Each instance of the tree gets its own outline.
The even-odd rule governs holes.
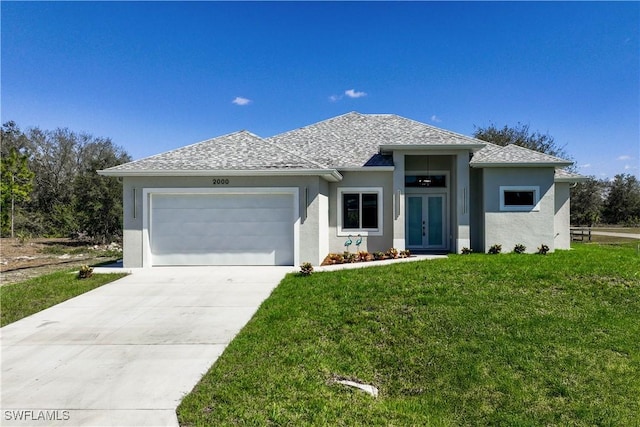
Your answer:
[[[4,233],[10,230],[10,236],[14,238],[14,221],[16,204],[29,200],[33,186],[33,179],[34,175],[28,166],[28,156],[19,153],[15,147],[11,147],[8,154],[3,156],[0,162],[0,194],[1,228]]]
[[[575,225],[586,225],[590,227],[599,222],[601,218],[604,200],[604,191],[606,187],[606,183],[592,176],[586,181],[577,183],[571,190],[571,223]]]
[[[11,183],[3,179],[11,175],[4,168],[9,168],[12,150],[16,152],[21,165],[32,171],[32,186],[29,190],[30,197],[25,198],[19,192],[13,191],[15,202],[26,202],[21,208],[25,215],[16,215],[16,225],[22,219],[24,223],[22,227],[36,235],[65,236],[83,233],[99,240],[106,240],[121,235],[122,207],[121,183],[117,179],[98,176],[95,170],[114,166],[131,160],[129,155],[107,138],[94,137],[86,133],[77,133],[64,128],[50,131],[32,128],[22,133],[15,122],[9,121],[2,126],[2,156],[3,162],[2,215],[2,232],[8,231],[10,219],[10,193],[4,188]]]
[[[108,140],[98,140],[84,146],[81,155],[84,168],[77,176],[74,182],[75,204],[75,209],[79,214],[78,218],[80,229],[93,239],[104,242],[109,239],[121,235],[122,227],[122,186],[117,178],[100,176],[95,171],[111,167],[131,160],[127,153],[116,147]]]
[[[506,125],[502,128],[498,128],[494,123],[485,128],[475,126],[473,136],[478,139],[498,145],[505,146],[512,144],[568,160],[573,160],[571,156],[565,151],[564,146],[559,146],[553,137],[547,133],[543,134],[537,131],[530,131],[529,125],[518,122],[515,126],[511,127]],[[573,170],[573,166],[569,169]]]
[[[640,223],[640,183],[635,176],[628,174],[617,174],[609,185],[607,198],[604,204],[603,215],[604,221],[609,224]]]

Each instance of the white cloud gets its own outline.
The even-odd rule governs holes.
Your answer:
[[[237,97],[231,102],[233,103],[240,106],[243,106],[247,105],[252,102],[252,100],[242,97]]]
[[[633,170],[637,169],[637,167],[626,164],[624,167],[624,170]]]
[[[342,99],[342,96],[340,95],[331,95],[329,98],[330,101],[332,102],[336,102]]]
[[[592,165],[589,163],[587,163],[579,166],[582,168],[590,168]]]
[[[442,122],[442,120],[434,114],[435,115],[432,115],[430,119],[431,119],[432,122],[438,123]]]
[[[631,159],[631,156],[627,155],[622,155],[617,158],[617,160],[627,160]]]
[[[353,89],[349,89],[344,92],[345,94],[346,95],[351,98],[358,98],[363,97],[367,95],[367,93],[362,91],[356,91]]]

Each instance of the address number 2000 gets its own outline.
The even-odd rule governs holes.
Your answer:
[[[212,180],[212,184],[215,185],[228,185],[229,183],[229,179],[227,178],[215,178]]]

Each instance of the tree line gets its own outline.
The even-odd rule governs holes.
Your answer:
[[[571,221],[573,225],[588,226],[603,224],[634,226],[640,226],[640,181],[634,176],[630,174],[617,174],[613,180],[597,179],[593,176],[589,177],[587,181],[578,183],[571,190]]]
[[[3,237],[18,235],[53,237],[85,236],[97,242],[104,242],[118,239],[122,233],[122,187],[117,178],[99,176],[96,171],[131,161],[130,156],[108,138],[96,137],[86,133],[77,133],[65,128],[60,128],[50,131],[35,127],[22,131],[14,121],[8,121],[2,125],[0,146],[1,162],[0,215],[0,232]]]

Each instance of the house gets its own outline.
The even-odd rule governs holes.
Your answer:
[[[498,243],[508,252],[519,242],[531,252],[544,243],[552,250],[570,248],[569,219],[569,187],[582,177],[562,170],[572,162],[513,145],[499,146],[392,114],[362,114],[353,112],[268,138],[241,131],[100,171],[101,175],[122,177],[124,196],[124,266],[131,267],[174,265],[298,265],[303,262],[321,263],[329,252],[343,252],[346,239],[362,236],[361,251],[384,251],[392,247],[419,252],[460,252],[465,246],[479,253]]]

